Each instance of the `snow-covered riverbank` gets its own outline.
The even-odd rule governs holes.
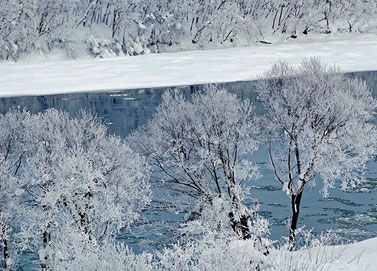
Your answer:
[[[141,88],[236,81],[256,79],[277,60],[285,60],[292,64],[298,64],[303,57],[317,56],[327,63],[341,65],[344,71],[377,70],[377,37],[371,36],[327,41],[318,41],[296,42],[272,45],[200,51],[190,51],[174,53],[151,54],[132,57],[119,57],[103,59],[88,59],[60,61],[50,61],[22,63],[0,63],[0,96],[44,95],[49,94]]]

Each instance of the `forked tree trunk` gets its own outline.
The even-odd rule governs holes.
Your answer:
[[[291,196],[291,200],[292,216],[290,229],[289,236],[289,250],[292,251],[295,247],[295,243],[296,233],[299,215],[300,210],[300,206],[302,197],[303,191],[302,191],[297,194],[295,194]]]

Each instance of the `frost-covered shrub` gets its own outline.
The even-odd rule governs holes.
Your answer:
[[[148,253],[144,253],[136,255],[122,243],[116,243],[113,239],[101,241],[90,239],[83,235],[74,227],[60,225],[59,229],[53,233],[54,236],[50,244],[50,250],[51,254],[48,258],[48,266],[51,266],[53,270],[60,271],[66,270],[85,271],[89,270],[112,271],[122,271],[127,270],[144,271],[153,270],[153,255]],[[40,250],[40,257],[42,262],[45,256],[44,252]]]
[[[184,245],[177,244],[156,254],[159,260],[159,265],[162,270],[180,270],[184,271],[195,270],[230,270],[234,271],[243,270],[259,270],[259,268],[263,267],[268,258],[263,252],[264,250],[256,246],[255,245],[255,240],[245,240],[231,239],[226,240],[212,236],[207,236],[198,241],[188,243]]]
[[[305,271],[318,270],[333,270],[334,266],[346,267],[346,264],[342,264],[337,262],[346,248],[339,246],[332,246],[340,243],[337,236],[331,233],[324,233],[317,236],[308,231],[302,231],[299,236],[302,243],[299,249],[293,252],[288,250],[289,246],[289,240],[281,246],[273,246],[272,240],[264,239],[263,242],[268,246],[268,254],[260,247],[256,246],[255,240],[223,239],[210,234],[200,239],[190,242],[184,244],[178,243],[157,253],[156,261],[158,267],[162,270],[230,270],[232,271],[245,270],[288,271],[301,270]]]
[[[264,253],[264,250],[260,247],[256,246],[255,240],[241,240],[234,238],[226,239],[220,238],[210,233],[202,238],[186,243],[178,243],[157,253],[155,259],[155,266],[162,270],[229,270],[233,271],[242,270],[290,271],[299,270],[307,271],[318,270],[326,271],[344,268],[346,271],[347,263],[338,262],[347,248],[343,246],[335,246],[340,244],[339,237],[331,232],[323,233],[316,235],[309,231],[302,230],[298,233],[300,246],[296,251],[289,251],[289,241],[287,237],[280,246],[271,240],[265,239],[262,241],[267,245],[268,253]],[[350,263],[354,259],[349,259]]]
[[[91,36],[85,41],[89,52],[92,56],[101,58],[112,57],[121,55],[125,55],[123,53],[121,44],[113,41],[94,37],[95,36]]]
[[[123,45],[123,49],[125,53],[126,54],[131,56],[138,55],[146,54],[158,52],[157,45],[149,46],[148,42],[145,41],[145,39],[139,37],[135,37],[134,39],[130,37],[128,37]]]

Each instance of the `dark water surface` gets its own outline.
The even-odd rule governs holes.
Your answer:
[[[0,112],[4,113],[12,107],[16,106],[25,107],[33,113],[40,112],[48,108],[55,108],[68,111],[71,115],[75,115],[82,109],[89,110],[100,117],[107,123],[109,132],[125,137],[133,130],[146,122],[153,114],[157,105],[161,102],[161,96],[167,88],[155,88],[153,89],[139,89],[100,93],[101,92],[58,95],[0,98]],[[377,236],[377,163],[374,159],[368,162],[368,181],[355,191],[346,193],[336,189],[331,189],[329,198],[324,199],[318,191],[322,188],[319,182],[316,187],[309,188],[304,192],[302,205],[300,226],[305,225],[307,229],[314,227],[314,231],[318,232],[329,229],[333,229],[345,239],[350,240],[361,240]],[[286,194],[282,191],[271,170],[266,166],[267,158],[265,146],[261,146],[260,150],[254,155],[253,160],[258,163],[263,177],[257,181],[249,182],[253,186],[252,196],[258,199],[261,204],[261,214],[268,218],[271,224],[271,236],[274,240],[286,235],[288,231],[286,224],[290,214],[289,200]],[[236,82],[219,84],[243,98],[247,97],[255,102],[257,112],[262,112],[262,106],[257,100],[254,90],[255,82]],[[377,72],[364,72],[360,73],[348,74],[348,76],[362,78],[367,82],[376,97],[377,93]],[[204,87],[200,85],[179,87],[187,96]],[[139,238],[133,238],[126,240],[138,251]]]

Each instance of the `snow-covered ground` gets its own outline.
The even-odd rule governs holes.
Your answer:
[[[362,37],[325,41],[294,42],[270,45],[262,45],[250,47],[171,53],[152,54],[130,57],[120,57],[101,59],[89,59],[57,61],[45,61],[22,63],[0,63],[0,96],[40,95],[89,91],[97,91],[154,87],[223,82],[256,79],[277,60],[285,60],[292,64],[298,64],[302,57],[318,56],[326,63],[341,65],[344,71],[377,70],[377,36],[366,36]]]
[[[361,242],[348,245],[328,247],[324,247],[312,248],[308,250],[293,252],[292,259],[286,254],[283,253],[278,261],[283,268],[280,270],[318,270],[341,271],[377,271],[377,238],[373,238]],[[296,267],[297,269],[291,268]],[[300,254],[296,255],[296,253]]]
[[[365,241],[347,246],[338,261],[339,262],[345,263],[348,265],[347,269],[337,269],[340,270],[353,270],[357,271],[362,270],[377,270],[377,238],[366,240]],[[332,269],[335,271],[336,269]]]

